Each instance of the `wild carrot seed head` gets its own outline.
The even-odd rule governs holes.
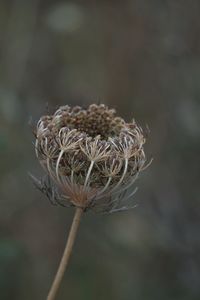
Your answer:
[[[115,111],[102,104],[100,105],[92,104],[86,110],[78,106],[73,107],[65,106],[60,107],[52,116],[42,116],[37,125],[36,132],[36,154],[41,164],[51,179],[57,187],[56,192],[58,198],[75,206],[80,207],[86,210],[90,208],[102,211],[113,211],[119,208],[124,209],[123,200],[127,198],[126,192],[131,190],[134,182],[143,168],[146,160],[143,147],[145,140],[141,129],[134,121],[127,123],[121,118],[117,116]],[[54,190],[51,186],[47,187],[51,192],[55,194]]]

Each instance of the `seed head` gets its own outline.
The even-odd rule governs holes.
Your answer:
[[[143,147],[145,140],[141,129],[134,120],[130,123],[126,123],[122,118],[116,116],[116,111],[102,104],[100,105],[92,104],[86,110],[78,106],[73,107],[65,106],[60,107],[53,115],[41,117],[37,125],[36,132],[36,141],[35,146],[37,158],[47,173],[47,181],[37,182],[38,187],[54,202],[66,206],[67,204],[82,208],[85,210],[92,209],[103,212],[112,212],[129,208],[123,204],[134,194],[133,185],[141,170],[142,172],[146,160]]]

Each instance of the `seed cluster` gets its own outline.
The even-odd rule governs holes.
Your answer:
[[[115,116],[116,113],[114,109],[108,109],[104,104],[98,105],[94,104],[90,105],[88,109],[82,109],[79,105],[72,108],[68,106],[63,106],[59,108],[53,116],[45,116],[40,119],[49,130],[54,129],[58,130],[63,127],[66,127],[70,129],[77,129],[77,131],[83,132],[92,137],[99,135],[101,136],[101,139],[107,139],[111,136],[117,135],[124,126],[125,123],[123,119]]]
[[[86,210],[90,208],[102,211],[113,211],[120,208],[123,208],[122,203],[131,197],[133,192],[131,189],[134,182],[143,168],[146,160],[143,148],[145,141],[141,129],[134,121],[127,123],[121,118],[116,116],[115,110],[109,108],[103,104],[99,105],[92,104],[86,109],[77,106],[72,108],[68,106],[61,107],[51,116],[45,116],[40,119],[37,125],[36,134],[36,153],[39,160],[50,178],[58,188],[59,198],[75,206],[81,207]]]

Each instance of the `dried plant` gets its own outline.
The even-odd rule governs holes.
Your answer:
[[[100,105],[92,104],[86,110],[78,106],[72,108],[68,106],[61,106],[52,116],[42,116],[37,125],[36,132],[36,141],[35,146],[37,158],[47,174],[46,178],[40,181],[34,179],[35,183],[40,190],[45,193],[53,204],[59,204],[65,206],[74,206],[76,211],[69,236],[67,245],[57,274],[47,300],[54,300],[66,267],[72,248],[76,233],[82,213],[90,209],[98,212],[109,213],[128,209],[133,207],[133,205],[127,205],[127,201],[132,197],[135,192],[133,185],[139,174],[144,168],[146,159],[143,147],[145,140],[141,129],[134,120],[130,123],[126,123],[122,118],[116,116],[115,110],[109,108],[102,104]]]

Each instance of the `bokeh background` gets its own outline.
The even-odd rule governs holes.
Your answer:
[[[28,123],[37,121],[42,114],[51,113],[61,105],[87,105],[100,102],[115,108],[119,114],[128,120],[134,117],[141,126],[150,128],[147,139],[146,152],[149,159],[153,157],[154,161],[150,168],[144,172],[137,183],[139,190],[132,201],[140,205],[132,211],[110,215],[97,215],[90,213],[84,216],[69,267],[66,273],[57,299],[116,300],[191,300],[200,299],[200,178],[199,174],[200,158],[200,0],[132,0],[118,1],[110,0],[92,1],[0,0],[0,223],[0,300],[40,300],[45,299],[63,250],[74,210],[51,206],[47,199],[34,187],[27,174],[31,172],[38,177],[44,175],[34,155],[33,136]]]

